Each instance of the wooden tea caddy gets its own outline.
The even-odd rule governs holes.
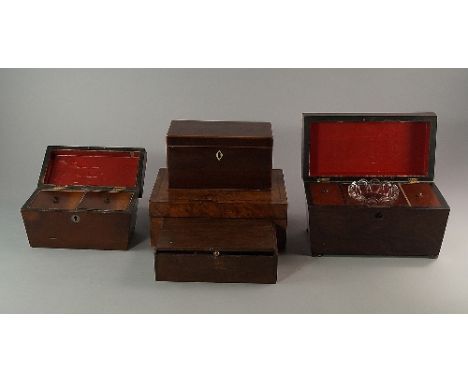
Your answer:
[[[135,227],[137,215],[138,199],[142,196],[146,158],[146,151],[141,148],[79,147],[59,146],[49,146],[46,152],[37,188],[23,206],[21,212],[28,238],[31,247],[109,249],[127,250]]]
[[[323,114],[305,113],[303,117],[303,137],[302,172],[308,208],[308,221],[310,242],[312,255],[405,256],[436,258],[439,254],[449,214],[449,207],[434,181],[434,174],[437,116],[433,113],[395,114]],[[399,189],[398,199],[390,205],[367,205],[356,201],[348,195],[349,183],[362,178],[375,178],[397,182]]]

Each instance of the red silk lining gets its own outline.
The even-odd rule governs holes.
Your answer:
[[[55,150],[51,153],[44,181],[45,184],[53,184],[59,186],[79,185],[84,186],[125,187],[135,187],[137,183],[137,176],[140,157],[139,152],[83,150]]]
[[[330,122],[312,122],[310,126],[310,152],[309,175],[321,177],[334,176],[361,176],[396,177],[401,176],[418,177],[427,176],[429,172],[429,155],[430,123],[426,122],[396,121],[368,122]]]

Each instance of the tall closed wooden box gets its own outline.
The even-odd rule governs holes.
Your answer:
[[[29,242],[32,247],[71,248],[112,249],[127,250],[135,227],[137,215],[138,200],[142,196],[146,157],[146,150],[138,148],[76,147],[58,146],[49,146],[46,152],[37,188],[23,206],[21,212]]]
[[[273,141],[271,124],[266,122],[212,121],[174,120],[171,124],[167,136],[167,162],[169,174],[169,188],[216,188],[261,189],[271,188],[272,150]]]
[[[449,207],[434,181],[434,172],[437,117],[434,113],[417,113],[413,114],[303,114],[303,148],[302,171],[308,208],[308,217],[311,251],[313,255],[409,256],[435,258],[439,255],[449,214]],[[396,183],[399,190],[398,198],[391,204],[364,204],[353,199],[348,193],[349,183],[362,178],[375,178]]]

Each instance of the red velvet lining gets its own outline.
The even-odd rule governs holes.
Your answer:
[[[140,157],[139,152],[109,151],[85,150],[56,150],[51,153],[44,181],[45,184],[52,184],[60,186],[78,185],[85,186],[126,187],[135,187],[137,183],[137,176]]]
[[[427,176],[429,172],[429,153],[430,123],[426,122],[396,121],[368,122],[313,122],[310,126],[310,152],[309,175],[321,177],[341,176],[346,177],[370,176],[387,177],[410,176],[418,177]]]

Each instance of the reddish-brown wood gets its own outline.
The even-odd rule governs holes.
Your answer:
[[[145,149],[73,147],[53,147],[48,148],[39,180],[38,187],[21,209],[23,219],[29,242],[32,247],[109,249],[128,249],[135,226],[137,214],[138,198],[142,191],[146,154]],[[115,187],[109,186],[111,179],[119,183]],[[122,160],[126,163],[123,173],[118,174],[122,169]],[[66,180],[71,180],[71,185],[61,184]],[[50,180],[57,180],[61,185],[52,184]],[[126,182],[132,186],[129,187],[120,186]],[[75,170],[76,166],[78,172],[74,174],[67,173]],[[116,174],[108,174],[112,170]],[[92,165],[95,158],[96,164]]]
[[[303,152],[303,176],[308,208],[310,245],[313,255],[401,256],[413,256],[435,258],[439,255],[450,210],[448,205],[433,181],[435,140],[437,118],[434,113],[414,114],[337,114],[304,114]],[[379,206],[368,206],[349,197],[348,186],[351,181],[368,177],[370,174],[388,180],[398,181],[400,193],[395,203]],[[326,158],[333,158],[334,164],[327,163]],[[333,156],[333,146],[338,149],[337,155]],[[380,146],[385,146],[383,155]],[[353,157],[347,161],[348,155]],[[323,149],[327,152],[318,152]]]
[[[284,248],[286,240],[287,212],[287,195],[282,170],[273,170],[271,177],[273,181],[271,190],[242,190],[220,189],[169,189],[167,169],[160,169],[149,202],[149,210],[151,221],[151,235],[153,246],[157,242],[159,218],[215,218],[267,220],[275,222],[278,233],[278,248]]]
[[[270,123],[262,122],[199,121],[185,120],[177,120],[172,122],[167,135],[167,160],[169,172],[168,182],[171,188],[238,188],[264,189],[271,187],[272,150],[273,140]]]
[[[240,219],[167,219],[162,220],[155,253],[155,263],[156,281],[189,281],[222,282],[275,283],[277,276],[277,256],[275,230],[271,222]]]

